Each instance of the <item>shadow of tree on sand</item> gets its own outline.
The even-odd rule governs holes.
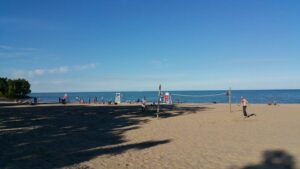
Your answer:
[[[242,168],[243,169],[295,169],[296,165],[295,162],[294,157],[287,152],[282,150],[268,150],[263,153],[263,159],[261,164],[255,165],[249,165]]]
[[[110,106],[53,106],[47,106],[43,106],[0,108],[0,168],[7,168],[11,169],[22,168],[41,168],[46,169],[70,166],[89,160],[97,156],[118,154],[126,151],[132,149],[140,150],[168,143],[172,140],[167,139],[163,140],[149,140],[132,144],[128,144],[124,137],[126,131],[137,129],[142,125],[149,122],[155,115],[150,111],[142,112],[139,106],[120,106],[116,107]],[[168,112],[164,118],[176,116],[201,110],[197,108],[193,109],[189,108],[185,110],[182,108],[179,113],[172,114]],[[164,108],[164,111],[168,111],[172,108]]]

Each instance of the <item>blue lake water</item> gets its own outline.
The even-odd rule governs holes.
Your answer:
[[[278,103],[300,103],[300,90],[232,90],[232,102],[237,104],[240,100],[240,96],[245,96],[250,103],[267,103],[275,101]],[[167,91],[171,94],[173,102],[194,103],[208,103],[212,102],[223,103],[228,103],[228,98],[225,90],[216,90],[214,91]],[[96,96],[98,101],[113,101],[115,97],[116,92],[68,92],[68,100],[71,102],[75,102],[77,96],[83,99],[87,102],[90,97],[91,102]],[[158,91],[147,91],[143,92],[121,92],[122,101],[135,101],[139,99],[145,98],[150,102],[157,101],[158,95]],[[33,93],[29,96],[37,97],[39,101],[46,102],[58,102],[58,98],[64,96],[64,93]],[[216,94],[222,94],[216,96],[200,97],[207,95],[214,95]],[[189,96],[178,96],[180,95],[191,95]]]

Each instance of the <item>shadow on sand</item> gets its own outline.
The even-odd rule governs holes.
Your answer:
[[[263,158],[261,164],[255,165],[249,165],[242,168],[243,169],[295,169],[296,165],[295,162],[294,157],[287,152],[282,150],[268,150],[263,153]]]
[[[116,107],[108,106],[55,106],[47,106],[42,107],[38,106],[26,107],[22,107],[0,108],[0,168],[7,168],[11,169],[22,168],[41,168],[46,169],[77,165],[82,162],[89,160],[97,156],[118,154],[126,151],[132,149],[140,150],[168,143],[172,140],[167,139],[163,140],[148,140],[133,144],[128,144],[124,137],[126,131],[137,129],[142,125],[150,121],[156,115],[151,111],[141,111],[140,106],[120,106]],[[188,108],[180,107],[176,111],[172,111],[173,107],[162,107],[161,118],[167,118],[190,113],[194,113],[205,109],[205,107]]]

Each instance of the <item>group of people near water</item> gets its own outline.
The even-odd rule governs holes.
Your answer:
[[[111,100],[107,101],[104,100],[102,96],[101,98],[101,101],[98,101],[98,97],[96,97],[96,96],[92,98],[90,97],[89,96],[87,100],[83,100],[85,99],[80,97],[81,96],[76,96],[75,99],[76,102],[82,104],[92,104],[90,103],[98,104],[96,103],[101,104],[116,104],[115,102]],[[144,105],[145,103],[146,105],[146,97],[141,98],[143,99],[138,98],[136,101],[128,101],[126,102],[130,104],[133,103],[140,103]]]
[[[82,104],[86,103],[91,104],[92,101],[90,97],[89,97],[87,102],[84,102],[86,101],[82,98],[78,96],[77,95],[75,99],[76,101],[77,102]],[[98,103],[98,97],[94,97],[93,99],[93,103]],[[104,103],[106,102],[103,101],[103,97],[101,103],[105,104]]]
[[[63,97],[64,98],[59,97],[59,103],[66,104],[68,100],[68,96],[66,92]]]

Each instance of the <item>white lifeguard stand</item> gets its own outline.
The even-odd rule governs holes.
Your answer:
[[[121,93],[116,93],[115,99],[115,103],[116,103],[120,104],[121,102]]]
[[[171,96],[169,92],[165,92],[164,97],[164,103],[167,104],[172,104],[172,100]]]

